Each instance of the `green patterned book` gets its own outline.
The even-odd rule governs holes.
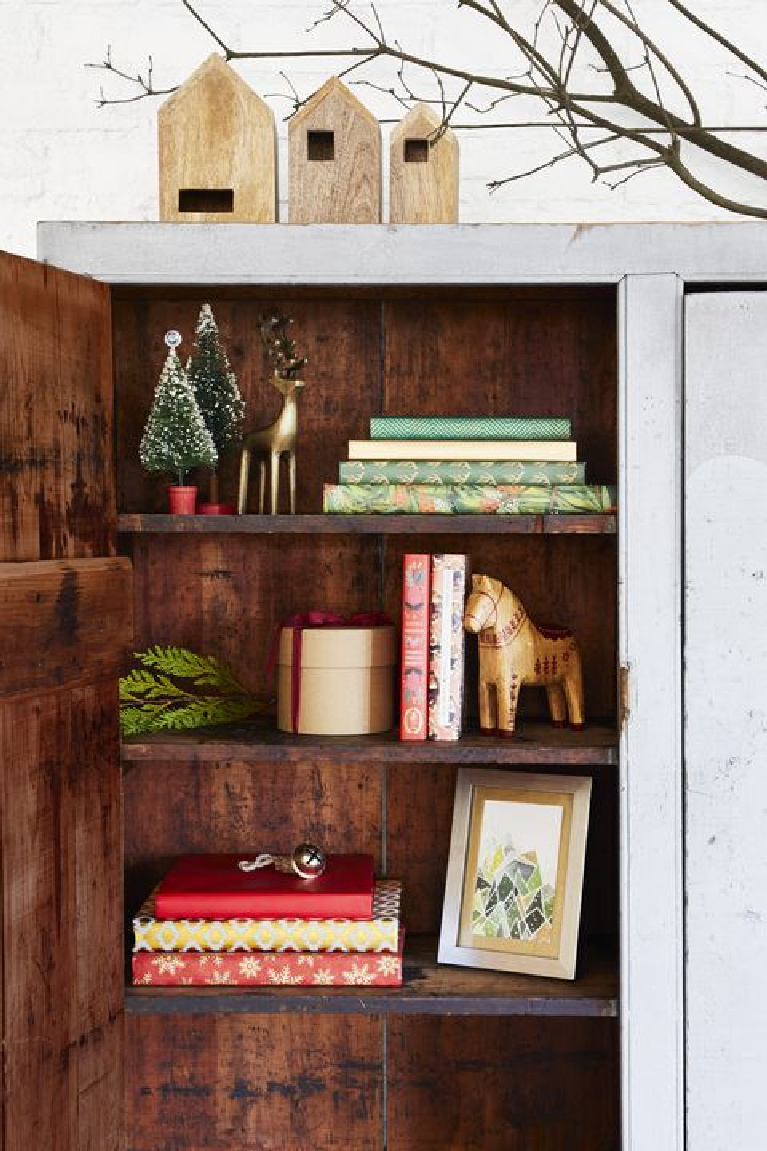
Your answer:
[[[421,461],[409,460],[367,461],[358,460],[339,462],[339,484],[401,484],[460,485],[467,484],[490,485],[535,485],[549,487],[553,485],[580,485],[585,483],[585,464],[575,462],[475,461]]]
[[[493,514],[497,515],[596,514],[614,511],[616,504],[616,488],[602,485],[564,485],[547,487],[536,485],[393,485],[377,484],[335,485],[325,484],[323,510],[330,514]]]
[[[571,436],[571,420],[565,417],[479,416],[475,417],[449,416],[419,417],[375,416],[370,419],[370,436],[374,439],[421,439],[444,440],[469,439],[491,440],[495,439],[516,440],[569,440]]]

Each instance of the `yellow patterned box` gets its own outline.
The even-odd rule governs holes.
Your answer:
[[[166,920],[154,918],[154,892],[149,896],[133,920],[134,951],[193,952],[347,952],[352,953],[397,952],[400,923],[400,905],[402,884],[399,880],[379,879],[375,884],[372,919],[366,920],[334,919],[289,919]]]

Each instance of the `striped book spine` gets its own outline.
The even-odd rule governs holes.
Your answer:
[[[541,440],[527,441],[507,439],[491,441],[476,439],[433,440],[429,439],[407,440],[388,439],[384,440],[350,440],[348,447],[348,460],[386,460],[423,461],[446,460],[462,462],[469,461],[485,461],[489,454],[494,461],[543,461],[574,462],[577,458],[577,443],[573,440]]]
[[[571,420],[565,417],[482,416],[478,417],[450,416],[420,417],[376,416],[370,419],[370,436],[374,439],[425,439],[438,440],[475,439],[492,440],[497,439],[536,440],[567,440],[571,438]]]
[[[418,741],[427,739],[428,728],[429,617],[430,601],[430,572],[431,558],[429,554],[406,554],[403,559],[401,654],[400,739],[404,741]]]
[[[488,514],[494,515],[602,514],[614,511],[616,506],[616,488],[603,485],[540,486],[480,485],[359,485],[324,485],[323,510],[330,514]]]
[[[420,484],[441,485],[445,484],[508,485],[534,485],[541,486],[580,485],[585,483],[585,464],[580,462],[516,461],[431,461],[401,460],[375,461],[356,460],[339,462],[339,484]]]

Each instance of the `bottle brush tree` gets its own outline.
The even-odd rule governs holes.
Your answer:
[[[198,466],[215,467],[217,460],[217,451],[175,348],[171,348],[163,368],[139,447],[139,459],[146,471],[175,474],[181,487],[187,471]]]
[[[237,442],[241,436],[245,407],[237,382],[220,339],[218,328],[210,304],[202,305],[196,328],[195,342],[187,367],[189,382],[219,457],[227,447]],[[217,463],[211,466],[210,499],[212,503],[218,503],[218,490]]]

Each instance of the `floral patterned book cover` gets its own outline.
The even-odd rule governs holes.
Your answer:
[[[396,952],[387,954],[344,953],[230,953],[222,954],[200,953],[169,953],[137,952],[132,955],[132,970],[133,984],[139,986],[347,986],[402,986],[404,931],[400,930]]]
[[[616,506],[616,488],[604,485],[566,485],[546,487],[534,485],[391,485],[379,484],[335,485],[325,484],[323,505],[324,512],[330,514],[490,514],[494,515],[595,514],[614,511]]]
[[[468,557],[462,554],[435,554],[432,558],[431,603],[430,611],[428,704],[429,714],[429,740],[456,740],[460,737],[463,721],[464,677],[464,642],[463,615],[467,586],[469,582]]]
[[[376,879],[373,896],[373,916],[367,920],[331,919],[160,919],[155,916],[154,891],[147,899],[133,920],[134,952],[289,952],[396,952],[400,923],[401,881],[394,879]]]

